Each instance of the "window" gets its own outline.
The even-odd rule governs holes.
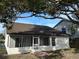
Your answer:
[[[65,33],[66,33],[66,27],[62,27],[62,32]]]
[[[55,37],[52,37],[52,46],[55,46]]]

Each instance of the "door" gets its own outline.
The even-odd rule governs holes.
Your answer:
[[[33,37],[33,45],[34,49],[38,49],[39,43],[39,37]]]

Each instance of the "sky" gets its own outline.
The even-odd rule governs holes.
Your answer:
[[[52,27],[53,28],[56,24],[60,22],[60,20],[58,19],[46,19],[39,17],[38,17],[32,16],[34,17],[24,18],[19,18],[15,21],[19,23],[32,24],[40,25]],[[3,26],[0,22],[0,32],[1,34],[4,30],[5,29],[1,26]],[[22,16],[29,16],[31,14],[29,13],[25,13],[25,14],[20,15]]]
[[[0,32],[1,34],[3,30],[2,25],[0,22]]]

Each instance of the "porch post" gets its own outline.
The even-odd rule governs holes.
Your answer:
[[[9,48],[11,46],[10,42],[11,44],[11,40],[9,34],[8,37],[8,42],[7,43]]]
[[[32,37],[32,43],[33,41],[32,46],[33,48],[34,46],[34,37]]]
[[[23,43],[23,36],[24,36],[24,38],[26,37],[24,35],[20,36],[22,41],[21,42],[21,46],[23,47],[23,45],[25,44],[25,42]],[[24,39],[25,40],[25,39]]]
[[[49,37],[50,41],[50,46],[52,46],[52,37],[51,36]]]
[[[38,48],[40,45],[40,38],[38,36]]]

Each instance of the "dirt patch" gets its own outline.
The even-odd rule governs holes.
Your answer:
[[[74,53],[76,52],[74,48],[72,48],[72,49],[64,51],[63,54],[64,57],[61,59],[79,59],[79,53]]]

